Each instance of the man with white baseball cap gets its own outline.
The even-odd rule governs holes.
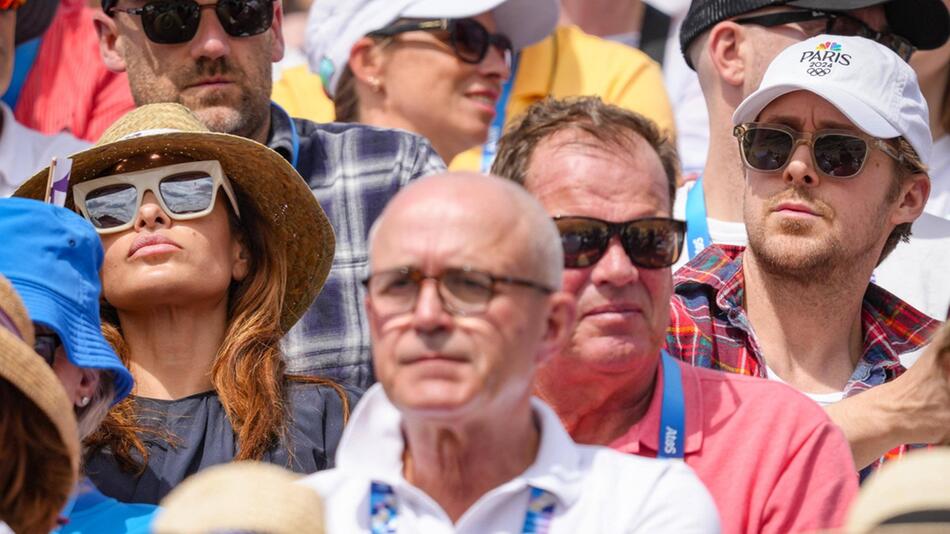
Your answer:
[[[316,66],[330,96],[335,94],[342,74],[345,70],[354,44],[368,34],[383,29],[399,19],[461,19],[474,17],[484,13],[491,13],[498,33],[506,36],[515,51],[542,39],[552,31],[557,21],[559,10],[557,2],[550,0],[364,0],[325,0],[315,3],[308,22],[307,41],[312,56],[322,58],[320,64]]]
[[[523,48],[541,40],[553,31],[558,19],[559,8],[556,0],[322,0],[313,4],[308,21],[306,46],[312,71],[320,76],[325,92],[334,100],[336,120],[403,129],[421,134],[429,140],[445,162],[451,161],[460,153],[485,142],[496,117],[496,105],[510,87],[506,82],[512,76],[514,55]]]
[[[693,0],[680,36],[683,53],[697,72],[709,112],[710,126],[709,149],[701,180],[685,184],[678,192],[674,215],[688,219],[687,248],[675,270],[711,243],[746,246],[747,241],[740,199],[744,185],[741,158],[732,135],[732,116],[739,104],[757,88],[768,65],[785,47],[820,34],[861,36],[877,41],[905,59],[917,48],[922,50],[940,47],[950,36],[950,14],[942,0]],[[933,215],[924,214],[913,223],[914,239],[906,246],[900,247],[875,270],[875,282],[932,317],[943,317],[950,303],[950,279],[944,273],[950,266],[950,224]]]
[[[714,245],[706,248],[676,273],[668,346],[672,353],[694,364],[787,382],[820,403],[847,434],[858,467],[877,466],[883,453],[907,443],[929,443],[950,441],[950,366],[938,364],[938,352],[932,347],[906,375],[899,356],[922,348],[935,333],[939,323],[870,281],[876,266],[910,233],[911,224],[922,212],[931,188],[926,169],[931,147],[927,106],[911,67],[886,47],[861,37],[820,35],[785,48],[771,63],[759,88],[738,106],[732,121],[746,173],[742,202],[749,247]],[[880,386],[874,393],[855,394]]]

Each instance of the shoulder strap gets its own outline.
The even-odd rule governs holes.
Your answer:
[[[641,33],[640,49],[659,64],[663,65],[667,38],[669,34],[671,23],[671,17],[646,3]]]

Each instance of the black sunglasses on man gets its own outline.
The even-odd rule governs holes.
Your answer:
[[[224,31],[232,37],[247,37],[263,33],[271,27],[273,20],[273,0],[219,0],[215,3],[199,4],[194,0],[157,0],[145,3],[142,8],[119,8],[114,5],[104,6],[105,13],[113,17],[115,12],[121,12],[141,17],[144,33],[148,39],[158,44],[180,44],[188,42],[196,35],[200,22],[202,9],[213,9]]]
[[[825,21],[825,25],[818,25],[806,32],[810,38],[822,34],[857,36],[875,41],[885,46],[893,51],[907,62],[916,49],[909,40],[889,32],[878,32],[859,19],[845,13],[837,13],[818,10],[792,10],[738,18],[732,21],[738,24],[752,24],[767,27],[773,27],[797,23],[804,23],[814,21]]]

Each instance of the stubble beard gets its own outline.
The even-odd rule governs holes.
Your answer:
[[[870,255],[876,259],[880,254],[877,245],[884,228],[884,222],[888,206],[886,202],[880,206],[872,220],[862,221],[861,226],[847,233],[848,244],[830,231],[825,231],[824,235],[814,236],[814,225],[793,219],[782,219],[777,230],[766,227],[765,215],[759,215],[759,224],[747,225],[749,251],[754,255],[757,265],[770,276],[807,285],[820,281],[833,281],[847,276],[857,267],[863,265]],[[818,202],[824,217],[834,217],[834,211],[825,204]],[[799,194],[792,197],[808,199],[812,205],[816,203],[810,195]],[[769,213],[772,206],[778,204],[776,200],[767,204],[765,214]],[[746,221],[755,220],[751,215],[747,208]],[[789,197],[786,193],[772,198]]]
[[[152,76],[136,77],[130,74],[143,71],[135,67],[136,61],[129,61],[130,80],[138,79],[141,83],[129,83],[136,106],[158,103],[178,103],[188,108],[213,132],[225,133],[253,139],[260,135],[268,121],[270,110],[270,94],[272,83],[270,76],[270,65],[264,62],[250,76],[223,57],[214,59],[204,58],[180,66],[168,75],[171,88],[158,84]],[[205,96],[183,95],[180,90],[199,78],[218,75],[227,76],[237,82],[240,92],[236,99],[231,93],[214,92]]]

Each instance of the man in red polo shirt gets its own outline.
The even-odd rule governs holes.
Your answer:
[[[671,217],[677,163],[675,149],[646,118],[591,98],[563,101],[548,100],[533,105],[502,139],[492,172],[523,184],[555,218],[565,252],[564,290],[577,296],[578,318],[570,344],[538,371],[535,392],[553,407],[574,439],[580,443],[607,444],[622,451],[645,456],[683,458],[706,485],[719,508],[724,532],[796,532],[839,527],[858,484],[846,438],[817,405],[784,384],[695,368],[671,358],[663,352],[672,290],[671,267],[681,251],[685,226]]]

